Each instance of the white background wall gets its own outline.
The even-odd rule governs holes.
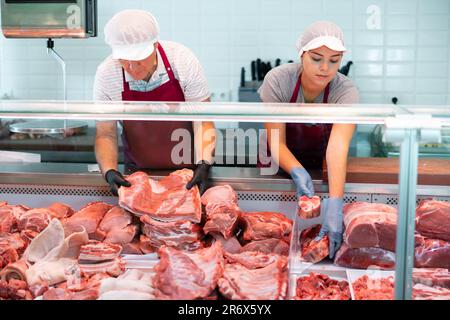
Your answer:
[[[350,74],[360,90],[363,103],[390,103],[392,97],[397,95],[400,104],[450,104],[450,0],[226,0],[98,0],[99,10],[99,37],[85,40],[55,40],[55,48],[67,62],[68,98],[72,100],[92,100],[92,86],[96,67],[111,51],[103,42],[103,25],[114,13],[127,8],[137,8],[149,10],[157,17],[162,30],[161,39],[168,39],[181,42],[191,48],[197,55],[205,68],[211,90],[217,99],[236,100],[241,67],[246,67],[248,78],[251,61],[259,57],[265,61],[280,58],[284,61],[296,58],[295,41],[307,25],[319,19],[327,19],[338,23],[344,30],[347,46],[350,50],[344,59],[354,61]],[[6,39],[0,35],[0,98],[29,99],[63,99],[62,78],[58,63],[46,54],[46,40],[30,40]],[[373,29],[374,10],[380,9],[380,29]]]

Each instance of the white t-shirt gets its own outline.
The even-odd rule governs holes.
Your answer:
[[[168,59],[174,73],[175,77],[179,82],[184,94],[186,101],[202,101],[210,97],[210,93],[204,71],[199,61],[190,49],[178,43],[169,41],[159,41]],[[94,86],[94,101],[122,101],[123,81],[122,68],[119,61],[109,56],[98,66],[95,77]],[[125,78],[129,85],[131,90],[141,91],[145,92],[152,91],[168,81],[170,81],[160,54],[157,54],[158,63],[157,68],[148,82],[142,80],[136,81],[125,71]]]

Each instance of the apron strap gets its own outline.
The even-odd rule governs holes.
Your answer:
[[[296,103],[300,89],[301,85],[301,79],[302,73],[300,73],[299,77],[296,84],[293,94],[290,100],[290,103]],[[330,83],[328,83],[326,87],[324,92],[323,103],[327,105],[328,101],[330,90]]]
[[[164,50],[161,45],[161,44],[158,43],[158,50],[160,54],[166,70],[168,74],[170,80],[174,80],[175,78],[174,74],[168,59],[166,54]]]

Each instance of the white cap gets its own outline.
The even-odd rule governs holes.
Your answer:
[[[325,21],[317,21],[309,26],[303,33],[301,37],[297,41],[297,48],[299,52],[300,58],[304,52],[324,46],[325,46],[332,50],[342,52],[346,51],[344,44],[344,36],[342,31],[340,27],[333,22]]]
[[[143,10],[123,10],[112,17],[106,24],[104,28],[105,41],[112,49],[112,55],[114,59],[133,60],[131,61],[143,60],[153,53],[154,49],[154,45],[157,41],[159,33],[159,26],[154,16],[148,12]]]

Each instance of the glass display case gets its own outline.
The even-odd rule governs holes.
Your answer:
[[[285,104],[243,103],[156,103],[128,102],[124,103],[40,101],[21,101],[5,100],[0,102],[0,116],[2,123],[15,124],[19,118],[21,122],[59,120],[60,132],[43,133],[43,144],[51,145],[60,139],[68,136],[81,146],[82,135],[89,131],[92,139],[83,141],[86,153],[92,146],[95,129],[92,125],[79,132],[70,132],[72,123],[83,122],[93,123],[104,120],[187,121],[309,123],[345,123],[363,125],[380,125],[383,129],[382,140],[398,148],[399,158],[394,165],[379,161],[378,167],[368,164],[367,171],[349,172],[345,190],[344,202],[349,205],[356,203],[377,204],[391,208],[379,212],[393,210],[396,221],[389,225],[391,237],[388,247],[374,243],[372,249],[379,253],[381,249],[389,251],[388,264],[378,268],[375,277],[385,276],[381,269],[390,269],[386,277],[395,276],[395,299],[411,299],[413,295],[413,273],[415,242],[415,221],[417,205],[420,201],[431,197],[442,202],[450,202],[450,175],[446,174],[449,160],[441,159],[439,163],[418,161],[420,143],[440,144],[445,138],[445,134],[450,126],[450,107],[407,106],[389,105],[305,105]],[[352,284],[368,272],[365,263],[359,269],[336,265],[330,260],[325,259],[319,263],[309,263],[300,259],[302,252],[301,233],[308,228],[322,222],[320,214],[308,222],[298,216],[298,203],[294,186],[288,177],[276,174],[265,175],[255,166],[232,161],[226,166],[214,165],[211,175],[211,185],[229,184],[238,192],[240,210],[247,211],[274,211],[283,213],[295,222],[292,236],[289,261],[290,283],[290,297],[295,298],[296,281],[311,272],[322,273],[339,280],[348,279],[352,291]],[[0,190],[4,201],[35,207],[47,206],[54,201],[62,201],[78,209],[86,202],[99,200],[114,204],[118,200],[111,195],[93,159],[77,161],[76,152],[82,151],[66,147],[67,157],[65,162],[29,161],[20,160],[3,162],[0,172]],[[312,173],[316,194],[322,199],[328,198],[327,170]],[[243,132],[243,139],[257,139],[253,142],[259,144],[261,132],[250,133]],[[217,146],[222,149],[219,155],[226,157],[230,151],[223,142]],[[9,151],[15,150],[4,143],[0,147],[6,160]],[[169,173],[162,171],[150,171],[150,175],[158,179]],[[238,140],[236,132],[223,131],[225,142],[229,133],[231,138]],[[31,145],[24,143],[20,151],[33,152]],[[351,249],[367,246],[356,241]],[[345,246],[353,242],[344,235]],[[353,159],[355,164],[364,160]],[[381,220],[390,218],[382,216]]]

